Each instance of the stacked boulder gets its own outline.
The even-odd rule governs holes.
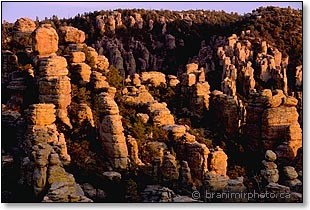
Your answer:
[[[271,150],[267,150],[265,154],[265,160],[262,161],[263,167],[265,167],[261,170],[261,174],[263,177],[267,182],[268,183],[277,183],[279,179],[279,172],[277,168],[277,165],[273,162],[275,161],[277,157],[275,153]]]
[[[185,100],[185,101],[189,99],[189,107],[191,115],[191,116],[196,118],[200,121],[203,117],[205,111],[209,110],[209,103],[210,85],[205,80],[205,73],[203,69],[198,70],[198,65],[195,63],[191,63],[186,65],[186,72],[182,74],[181,83],[181,93]]]
[[[298,151],[302,146],[302,128],[301,130],[299,123],[295,123],[288,126],[285,131],[284,141],[277,147],[275,151],[277,154],[279,161],[280,165],[285,165],[289,163],[297,157]]]
[[[56,31],[52,26],[51,24],[43,24],[36,28],[34,32],[33,30],[32,37],[32,45],[33,51],[38,53],[39,57],[39,58],[48,56],[56,53],[58,49],[58,43],[59,39],[58,35]]]
[[[92,71],[91,75],[90,76],[90,83],[94,90],[99,92],[100,91],[104,89],[105,88],[109,87],[109,83],[105,80],[107,79],[106,77],[102,75],[102,73],[96,71]]]
[[[70,121],[68,117],[67,107],[71,104],[71,87],[70,78],[66,75],[68,75],[67,63],[65,58],[55,54],[58,49],[58,36],[54,28],[49,24],[43,24],[34,31],[32,35],[33,39],[33,50],[38,53],[38,64],[36,77],[37,83],[39,87],[39,101],[42,103],[51,103],[55,104],[56,108],[56,115],[62,122],[71,127]]]
[[[230,96],[235,96],[236,94],[236,84],[237,74],[237,70],[234,64],[231,64],[230,58],[226,56],[223,62],[224,63],[223,67],[222,78],[221,88],[223,92],[224,93]]]
[[[96,90],[97,89],[104,85],[100,84],[105,81],[105,78],[98,72],[91,71],[92,68],[96,68],[99,71],[106,72],[109,66],[109,63],[106,57],[102,55],[98,57],[98,54],[95,49],[84,44],[85,38],[85,33],[78,29],[71,26],[64,26],[59,28],[60,43],[65,45],[68,52],[67,59],[70,64],[70,70],[74,79],[77,80],[80,85],[84,85],[89,82],[91,78],[91,73],[94,84]]]
[[[187,161],[182,161],[181,163],[179,176],[179,180],[180,186],[182,191],[186,193],[191,193],[193,188],[193,182],[190,168],[189,167]]]
[[[247,112],[247,122],[244,129],[245,134],[254,145],[259,146],[260,138],[262,143],[262,147],[267,150],[270,149],[274,149],[278,156],[279,161],[284,158],[289,158],[291,161],[297,154],[297,150],[302,147],[301,134],[302,131],[298,122],[298,114],[296,109],[297,101],[294,97],[287,97],[284,95],[282,90],[277,90],[273,91],[266,89],[258,93],[251,93],[248,105],[246,108]]]
[[[6,50],[2,52],[2,61],[1,82],[2,88],[5,89],[4,94],[4,98],[7,98],[6,104],[7,108],[14,110],[21,110],[26,106],[32,103],[33,97],[33,85],[34,87],[33,80],[33,69],[30,64],[26,65],[22,68],[18,67],[21,65],[18,62],[18,57],[10,51]]]
[[[119,170],[123,170],[127,169],[128,160],[128,153],[125,136],[123,132],[124,130],[121,119],[122,118],[119,114],[119,110],[117,105],[114,100],[114,96],[116,91],[114,87],[109,89],[114,89],[114,91],[106,92],[99,94],[99,110],[100,114],[99,123],[99,140],[105,153],[109,159],[111,165],[113,169]]]
[[[76,184],[73,175],[67,173],[63,167],[64,164],[68,164],[70,161],[70,157],[67,152],[66,142],[63,134],[58,132],[55,124],[54,123],[56,119],[55,112],[55,105],[51,104],[32,104],[29,108],[27,116],[29,124],[26,134],[26,139],[24,142],[24,151],[29,156],[23,159],[22,167],[24,170],[24,175],[23,179],[24,183],[33,186],[35,196],[40,197],[47,193],[43,198],[43,202],[88,202],[92,200],[85,197],[83,191],[79,190],[79,185]]]
[[[228,157],[227,156],[221,148],[217,147],[216,148],[215,150],[211,150],[208,161],[209,163],[208,171],[204,174],[202,178],[203,184],[207,191],[209,192],[222,191],[228,184],[229,177],[226,175],[227,167],[227,161]]]
[[[59,31],[60,43],[69,45],[68,50],[69,55],[67,55],[71,68],[70,67],[71,76],[74,81],[77,80],[79,84],[85,84],[89,82],[90,81],[91,67],[85,63],[86,57],[85,53],[83,52],[84,48],[88,47],[82,43],[85,41],[85,33],[82,31],[70,26],[62,26],[64,27],[60,27]],[[81,51],[78,50],[80,49]]]
[[[250,92],[255,91],[255,87],[254,70],[251,65],[253,64],[249,61],[248,61],[245,68],[244,66],[242,70],[243,76],[243,92],[245,95],[249,95]]]

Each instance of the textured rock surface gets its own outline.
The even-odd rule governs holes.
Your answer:
[[[69,60],[71,63],[81,63],[85,61],[86,57],[84,52],[76,52],[74,51],[70,53]]]
[[[109,159],[110,163],[113,168],[118,170],[127,169],[127,164],[128,152],[127,148],[126,141],[123,131],[124,130],[122,125],[121,118],[122,118],[119,114],[118,107],[114,100],[114,95],[113,97],[107,93],[101,93],[99,96],[99,108],[100,108],[99,112],[102,113],[102,117],[99,120],[99,140],[106,155]]]
[[[43,196],[47,192],[42,201],[45,202],[90,202],[91,200],[84,196],[83,191],[78,190],[77,185],[72,175],[67,173],[63,168],[63,164],[70,162],[70,157],[67,152],[66,142],[63,134],[58,132],[54,122],[56,118],[55,115],[55,106],[52,104],[34,104],[29,107],[28,116],[28,120],[29,124],[24,145],[24,149],[28,157],[25,158],[23,164],[23,168],[27,169],[24,173],[23,182],[33,185],[34,194],[37,196]]]
[[[202,180],[201,179],[203,176],[208,170],[208,156],[210,152],[206,145],[204,144],[199,143],[195,140],[191,142],[178,142],[176,146],[176,151],[178,158],[178,159],[187,161],[189,167],[191,171],[192,177],[198,179]]]
[[[161,172],[162,180],[165,182],[174,181],[178,180],[179,176],[179,173],[177,165],[176,159],[172,154],[171,156],[170,152],[165,152],[163,159],[163,161],[161,167]]]
[[[264,168],[261,170],[261,174],[265,180],[269,183],[277,183],[279,179],[279,172],[277,168],[277,165],[272,162],[275,160],[276,160],[276,156],[274,152],[270,150],[267,150],[265,154],[265,159],[267,160],[263,160],[262,163]]]
[[[109,64],[109,63],[108,59],[104,56],[102,55],[98,55],[97,60],[98,61],[97,66],[98,69],[103,72],[108,72]]]
[[[86,196],[91,199],[95,201],[100,201],[98,202],[105,200],[106,196],[106,194],[102,189],[98,189],[94,188],[91,184],[87,183],[85,183],[81,185],[82,190],[84,191],[85,195]]]
[[[90,107],[86,104],[82,103],[84,104],[79,104],[78,108],[77,109],[77,114],[78,124],[79,124],[83,126],[83,123],[85,127],[85,123],[91,125],[93,127],[95,126],[94,123],[92,111]]]
[[[126,139],[128,150],[129,157],[131,161],[135,164],[139,166],[142,165],[144,165],[139,157],[139,151],[138,144],[136,140],[136,139],[129,135]]]
[[[266,149],[274,149],[277,144],[277,140],[280,139],[284,139],[285,135],[286,128],[292,124],[297,123],[298,119],[298,115],[297,111],[295,107],[288,107],[282,106],[284,107],[271,108],[267,109],[263,112],[262,119],[262,137],[265,150]]]
[[[68,75],[67,64],[66,59],[60,56],[50,55],[51,56],[40,58],[39,63],[37,69],[37,81],[39,88],[39,101],[43,103],[53,103],[56,107],[56,115],[62,122],[71,127],[71,123],[68,117],[67,107],[71,104],[71,87],[70,78],[66,76]]]
[[[70,43],[74,43],[79,44],[84,42],[85,40],[85,33],[83,31],[79,30],[78,29],[71,26],[63,26],[59,28],[59,32],[60,42]]]
[[[181,185],[181,189],[186,192],[192,192],[193,182],[190,169],[188,165],[187,161],[182,161],[181,164],[179,176],[179,180]]]
[[[72,67],[71,69],[72,75],[75,75],[77,80],[78,80],[80,84],[85,84],[89,82],[90,80],[91,71],[91,67],[85,63],[72,63]]]
[[[154,101],[154,99],[153,97],[148,91],[145,87],[146,86],[142,85],[141,86],[137,88],[133,86],[127,86],[126,91],[127,89],[127,93],[125,97],[125,101],[127,102],[131,102],[138,105],[138,104],[142,103],[143,104]]]
[[[95,90],[99,91],[103,89],[103,88],[107,88],[109,87],[109,83],[106,81],[106,77],[104,76],[100,73],[96,71],[92,71],[91,75],[90,76],[90,83],[93,87]]]
[[[271,162],[275,161],[277,157],[275,153],[271,150],[267,150],[265,154],[265,158],[267,161],[271,161]]]
[[[205,174],[203,178],[203,184],[206,188],[208,192],[220,192],[224,190],[224,189],[228,184],[229,177],[227,176],[215,174],[217,173],[214,171],[210,171]]]
[[[153,124],[161,126],[162,125],[168,125],[173,124],[175,123],[173,115],[171,114],[169,109],[167,108],[167,104],[163,102],[164,103],[158,103],[157,101],[153,101],[147,104],[148,108],[148,113],[153,123]]]
[[[17,70],[18,64],[18,58],[13,52],[6,50],[7,51],[2,51],[2,62],[1,79],[1,84],[7,85],[10,81],[10,77],[9,79],[10,74]]]
[[[204,112],[209,110],[209,102],[210,86],[208,82],[199,82],[194,85],[190,87],[190,94],[189,92],[190,101],[191,115],[194,116],[199,119],[202,119],[204,115]]]
[[[41,56],[47,56],[53,53],[55,53],[58,49],[58,42],[59,38],[57,33],[55,29],[49,24],[43,24],[37,28],[36,29],[32,34],[32,45],[33,51],[37,52]]]
[[[32,32],[36,29],[36,25],[34,21],[28,18],[20,18],[14,23],[13,32],[13,39],[18,42],[23,38],[27,36],[30,36]]]
[[[160,85],[161,83],[166,84],[165,74],[164,74],[160,72],[152,71],[148,72],[144,72],[141,74],[141,78],[142,82],[151,84],[152,85],[156,87]]]
[[[246,108],[246,124],[244,130],[245,134],[253,144],[253,149],[262,143],[262,147],[267,150],[272,148],[277,154],[279,159],[288,159],[292,160],[296,156],[298,148],[302,147],[301,140],[301,130],[298,121],[298,114],[294,105],[296,102],[293,97],[286,97],[281,90],[275,90],[273,93],[270,89],[266,89],[258,93],[251,93],[248,105]]]
[[[226,176],[227,166],[227,161],[228,157],[227,156],[221,148],[217,147],[216,150],[210,153],[210,163],[209,167],[210,171],[214,171],[217,173],[215,174]]]
[[[163,126],[163,130],[164,129],[169,132],[169,133],[172,137],[172,140],[177,140],[177,139],[182,137],[185,133],[186,131],[186,127],[182,125],[178,125],[174,124],[173,125],[169,125]]]

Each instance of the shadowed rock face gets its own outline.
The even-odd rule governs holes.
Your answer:
[[[36,25],[34,21],[28,18],[19,18],[14,24],[13,31],[13,39],[18,42],[20,42],[22,38],[29,36],[36,28]]]

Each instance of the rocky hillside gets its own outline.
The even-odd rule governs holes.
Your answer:
[[[268,7],[259,9],[243,16],[231,13],[197,10],[179,12],[164,10],[130,10],[98,11],[60,20],[55,16],[40,22],[21,17],[14,23],[3,22],[2,27],[2,69],[1,73],[2,97],[2,182],[2,202],[302,202],[302,13],[298,10]],[[227,197],[219,199],[203,196],[206,191],[215,193],[268,192],[277,194],[286,193],[285,197],[244,198],[238,199]]]

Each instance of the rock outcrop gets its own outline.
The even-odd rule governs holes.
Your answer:
[[[163,159],[163,160],[160,171],[161,171],[161,173],[162,181],[165,182],[175,181],[178,180],[179,176],[178,166],[177,165],[176,158],[169,152],[165,152]]]
[[[190,169],[187,162],[182,160],[179,175],[179,181],[181,186],[181,190],[185,192],[190,193],[192,192],[193,182]]]
[[[238,124],[239,122],[238,105],[234,97],[226,95],[219,91],[213,91],[211,96],[210,103],[210,111],[212,112],[213,116],[214,128],[218,131],[224,133],[227,137],[232,138],[236,137],[238,134]]]
[[[126,102],[130,102],[138,105],[139,104],[143,104],[154,101],[154,99],[153,97],[148,91],[145,87],[146,86],[142,85],[138,87],[138,88],[134,86],[127,86],[123,91],[124,95],[125,93],[124,99]]]
[[[192,178],[201,180],[204,175],[208,170],[208,156],[210,152],[206,145],[204,144],[198,143],[195,139],[195,138],[191,141],[189,141],[179,142],[176,146],[176,151],[178,159],[182,160],[187,161],[189,167],[191,171]]]
[[[167,107],[167,104],[163,102],[164,103],[160,103],[156,101],[152,101],[152,102],[147,103],[148,109],[148,114],[153,123],[153,124],[161,126],[164,125],[175,124],[174,118]]]
[[[54,55],[58,49],[58,36],[54,28],[49,24],[43,24],[34,31],[32,35],[33,37],[33,50],[39,54],[38,59],[36,77],[37,83],[39,87],[39,101],[42,103],[51,103],[55,104],[56,108],[56,114],[59,119],[65,124],[71,127],[70,121],[68,117],[67,107],[71,104],[71,85],[69,77],[67,77],[68,72],[66,58],[59,56]]]
[[[266,150],[270,149],[275,150],[278,156],[278,161],[284,158],[287,158],[291,160],[297,155],[297,150],[302,146],[301,139],[301,130],[298,121],[298,114],[295,107],[297,101],[292,97],[286,97],[280,89],[272,92],[268,88],[259,93],[251,93],[249,102],[246,108],[247,114],[246,124],[244,130],[245,135],[248,136],[253,145],[259,146],[261,140],[262,146]]]
[[[34,21],[28,18],[20,18],[14,23],[13,32],[13,39],[18,42],[20,42],[22,38],[29,37],[34,30],[36,29],[36,25]]]
[[[103,90],[104,89],[109,87],[109,83],[106,80],[107,78],[101,74],[102,73],[96,71],[92,71],[91,75],[90,76],[90,83],[94,89],[94,90],[99,92]]]
[[[32,185],[35,196],[43,196],[47,191],[47,193],[43,198],[43,202],[90,202],[91,200],[84,196],[83,190],[79,190],[78,186],[75,181],[73,175],[67,173],[63,167],[64,164],[68,164],[70,161],[70,157],[67,152],[66,142],[63,134],[58,132],[55,124],[54,123],[56,119],[55,112],[55,105],[51,104],[34,104],[29,107],[28,116],[28,121],[29,123],[23,148],[28,156],[24,158],[22,163],[24,170],[23,182]]]
[[[131,161],[135,164],[139,166],[144,165],[139,157],[139,151],[138,144],[136,140],[136,139],[129,135],[128,135],[126,139],[128,150],[129,157]]]
[[[113,169],[119,170],[123,170],[127,169],[128,160],[128,153],[125,136],[123,132],[124,130],[121,119],[122,118],[119,114],[119,110],[117,105],[114,99],[114,94],[112,97],[108,92],[104,92],[99,95],[99,111],[101,115],[99,122],[99,140],[102,146],[104,153],[109,159],[109,161]]]
[[[162,84],[166,84],[166,77],[164,73],[153,71],[149,71],[151,72],[142,72],[141,77],[141,81],[146,84],[149,84],[155,87],[160,86]]]
[[[76,116],[78,121],[77,123],[81,126],[90,125],[91,127],[95,127],[94,121],[93,118],[92,110],[91,109],[87,104],[83,103],[81,105],[80,103],[77,109],[77,116]]]
[[[8,85],[11,80],[10,78],[11,74],[17,70],[18,68],[18,60],[17,56],[10,51],[6,50],[7,51],[2,51],[2,62],[1,79],[1,84],[6,85]]]
[[[40,58],[37,72],[36,76],[39,89],[39,101],[42,103],[53,103],[56,107],[56,114],[59,119],[64,123],[70,127],[72,126],[68,117],[68,113],[67,108],[71,102],[71,87],[70,78],[66,75],[68,74],[67,65],[66,59],[64,57],[53,55],[48,56]]]
[[[210,171],[214,171],[219,175],[224,175],[225,177],[227,170],[227,161],[228,157],[227,156],[221,148],[217,146],[215,150],[216,151],[211,152],[210,155],[210,160],[209,167]]]

